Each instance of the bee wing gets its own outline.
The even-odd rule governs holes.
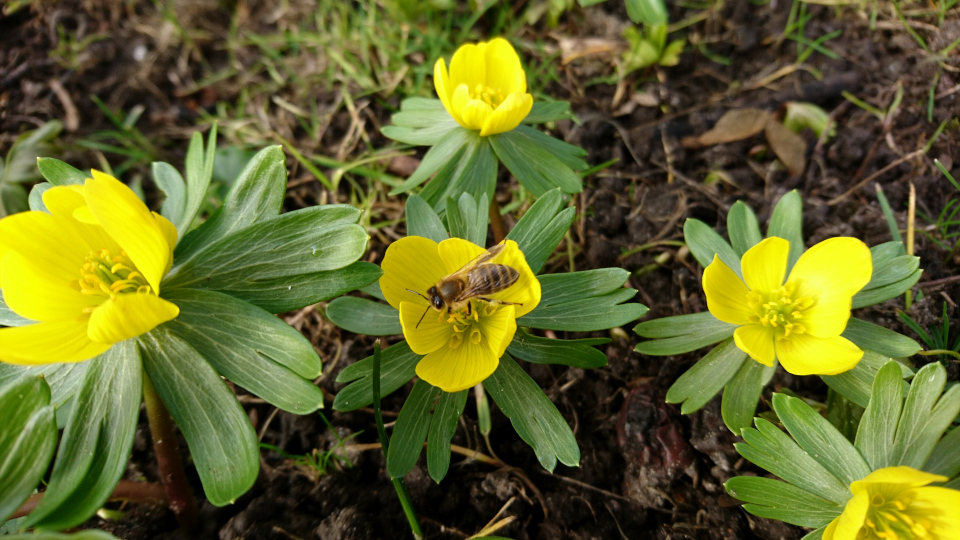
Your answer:
[[[458,296],[457,300],[460,301],[479,296],[484,296],[498,292],[512,285],[519,277],[519,271],[509,266],[493,263],[484,263],[472,269],[467,276],[467,285]]]
[[[461,278],[468,277],[470,271],[478,266],[486,263],[496,257],[505,248],[505,244],[498,244],[480,254],[448,277],[456,277]]]

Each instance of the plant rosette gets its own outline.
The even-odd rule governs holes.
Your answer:
[[[466,403],[468,389],[480,383],[481,432],[490,433],[484,416],[487,392],[499,406],[523,440],[533,448],[542,466],[551,472],[559,461],[568,466],[578,466],[580,454],[576,438],[557,408],[515,359],[533,363],[595,368],[608,364],[605,354],[593,347],[609,342],[607,338],[550,339],[533,335],[533,329],[585,332],[606,330],[635,320],[646,312],[646,306],[629,301],[637,291],[623,287],[630,273],[618,268],[545,275],[537,275],[569,228],[576,209],[562,208],[563,195],[556,189],[543,196],[527,211],[488,262],[511,268],[495,270],[517,278],[507,287],[475,299],[452,313],[430,307],[430,289],[485,252],[489,207],[485,194],[478,202],[464,192],[457,201],[447,199],[446,212],[447,226],[423,198],[411,195],[406,204],[408,236],[388,246],[382,265],[384,274],[377,285],[362,290],[384,302],[353,296],[338,297],[327,306],[327,316],[340,327],[359,334],[385,336],[402,334],[405,339],[382,350],[381,395],[396,391],[416,376],[417,380],[396,421],[387,454],[387,471],[393,479],[402,477],[414,467],[426,440],[428,473],[437,482],[443,479],[450,466],[451,440]],[[337,394],[333,409],[348,412],[373,403],[373,356],[345,367],[336,380],[347,385]]]
[[[872,386],[869,401],[852,442],[801,399],[774,393],[772,406],[789,435],[763,418],[755,418],[756,426],[742,429],[743,442],[735,444],[737,451],[748,460],[783,480],[746,475],[732,478],[725,485],[728,494],[745,502],[744,509],[751,514],[814,529],[803,540],[917,539],[940,540],[960,538],[960,476],[960,429],[946,432],[960,411],[960,384],[946,388],[946,372],[940,363],[931,363],[918,371],[909,385],[902,378],[901,365],[889,360],[878,372]]]
[[[444,58],[437,59],[434,72],[434,84],[439,99],[409,98],[402,102],[400,111],[392,116],[392,125],[382,128],[383,135],[402,143],[415,146],[430,146],[417,169],[408,179],[392,191],[391,195],[407,192],[434,177],[418,194],[439,213],[444,213],[446,198],[469,192],[477,201],[484,195],[493,201],[499,160],[527,191],[538,197],[556,188],[566,193],[582,192],[582,181],[576,172],[587,169],[584,150],[549,136],[530,126],[572,117],[567,102],[535,102],[527,90],[526,75],[516,52],[506,39],[497,38],[487,42],[463,45],[453,54],[448,71]]]
[[[831,238],[804,252],[802,237],[802,200],[793,190],[777,201],[764,239],[754,212],[739,200],[731,208],[726,219],[730,243],[701,221],[689,218],[684,225],[685,242],[696,259],[704,267],[703,280],[709,311],[642,322],[633,331],[650,340],[639,343],[635,351],[652,356],[679,355],[719,343],[676,381],[665,396],[669,403],[681,403],[681,413],[694,413],[722,391],[721,413],[726,426],[735,433],[750,425],[763,389],[772,377],[778,364],[794,375],[819,375],[832,389],[859,406],[866,406],[875,373],[888,359],[909,357],[922,349],[917,342],[899,333],[851,316],[851,309],[874,305],[904,293],[920,279],[919,258],[906,254],[901,242],[888,242],[869,249],[856,238]],[[903,366],[904,377],[913,371]]]
[[[213,129],[205,151],[202,138],[196,133],[187,154],[186,181],[168,163],[153,164],[154,180],[167,196],[160,215],[151,212],[129,188],[110,176],[94,171],[92,177],[56,159],[44,158],[37,163],[47,183],[37,185],[30,197],[32,211],[0,219],[0,293],[0,353],[0,401],[10,385],[35,384],[39,374],[49,383],[48,400],[64,433],[43,499],[21,526],[48,530],[75,527],[102,507],[126,469],[146,387],[161,399],[184,436],[208,500],[217,506],[231,503],[251,487],[259,471],[259,447],[253,427],[225,378],[281,409],[298,414],[308,414],[323,406],[323,392],[310,381],[321,374],[321,360],[307,339],[273,315],[315,303],[374,282],[382,272],[373,264],[357,262],[369,240],[356,208],[344,205],[319,206],[280,214],[286,187],[285,157],[277,145],[256,153],[232,186],[220,208],[197,228],[190,229],[206,196],[213,168],[216,135]],[[0,449],[19,429],[7,422],[0,429]],[[36,487],[35,467],[20,469],[31,490]],[[29,455],[41,472],[47,470],[42,451]],[[43,442],[50,439],[47,412]]]

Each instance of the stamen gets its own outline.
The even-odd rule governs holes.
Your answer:
[[[78,281],[80,292],[86,295],[97,295],[107,297],[128,293],[151,293],[152,289],[143,276],[137,270],[129,256],[123,251],[116,255],[112,254],[109,249],[103,249],[98,253],[91,251],[82,267]]]

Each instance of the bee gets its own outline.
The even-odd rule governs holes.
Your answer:
[[[502,252],[505,244],[499,244],[477,256],[455,272],[442,278],[424,294],[408,289],[407,290],[422,297],[430,304],[418,322],[417,328],[431,307],[438,312],[445,310],[448,314],[466,307],[468,317],[472,310],[470,299],[476,299],[499,305],[523,305],[521,304],[494,299],[487,296],[503,290],[514,284],[519,279],[519,271],[510,266],[489,262]]]

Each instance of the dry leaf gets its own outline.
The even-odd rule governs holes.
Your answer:
[[[721,117],[713,128],[697,137],[687,137],[681,143],[687,147],[707,146],[746,139],[763,131],[767,122],[771,117],[771,113],[760,109],[747,108],[728,111]]]
[[[786,167],[791,176],[799,176],[805,170],[807,145],[803,138],[786,127],[771,116],[764,129],[767,140],[771,148]]]

